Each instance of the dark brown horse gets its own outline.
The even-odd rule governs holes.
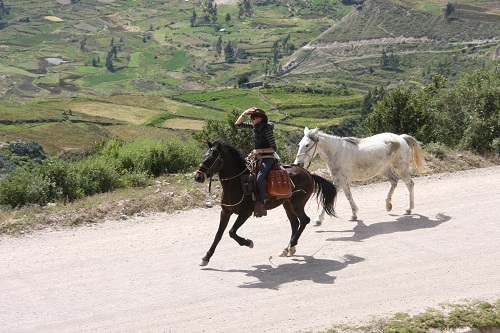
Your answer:
[[[207,266],[224,232],[233,213],[239,215],[229,231],[229,235],[241,246],[253,247],[253,241],[237,236],[237,231],[253,213],[254,201],[251,193],[245,194],[242,187],[241,177],[250,173],[247,167],[245,159],[240,152],[233,147],[217,139],[214,143],[209,143],[209,148],[195,176],[195,181],[204,182],[206,178],[210,178],[215,174],[219,175],[222,188],[220,222],[215,238],[208,252],[202,259],[201,266]],[[303,209],[311,196],[316,190],[316,196],[329,216],[335,216],[334,205],[337,193],[336,189],[331,182],[317,175],[311,174],[305,169],[296,165],[292,165],[286,168],[294,185],[291,197],[280,199],[274,198],[265,202],[265,207],[269,210],[283,205],[292,228],[292,234],[289,244],[282,252],[283,257],[294,255],[299,238],[310,220]]]

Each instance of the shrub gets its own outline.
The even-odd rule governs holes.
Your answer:
[[[42,164],[39,169],[40,174],[43,174],[50,181],[49,192],[49,197],[50,201],[54,201],[58,200],[66,202],[67,201],[73,201],[84,196],[78,185],[77,175],[74,169],[71,165],[58,159],[49,159]]]
[[[37,172],[29,172],[22,168],[18,168],[0,181],[0,204],[9,205],[13,208],[20,207],[29,204],[37,204],[44,205],[49,201],[50,185],[50,180],[44,175]]]
[[[199,162],[199,149],[193,145],[188,145],[178,142],[168,142],[166,145],[166,169],[168,173],[173,173],[184,172],[189,170],[196,166]]]
[[[442,159],[443,158],[446,156],[446,147],[444,144],[440,143],[429,143],[425,145],[424,150],[438,158]]]
[[[95,156],[79,162],[75,165],[75,170],[77,174],[77,180],[78,186],[85,195],[92,195],[111,191],[120,187],[119,176],[116,171],[112,160],[101,156]]]

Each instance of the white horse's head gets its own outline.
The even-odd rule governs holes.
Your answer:
[[[306,168],[308,167],[317,153],[317,147],[319,139],[319,128],[311,129],[305,126],[304,132],[304,136],[299,143],[299,148],[294,163],[302,167],[306,166]]]

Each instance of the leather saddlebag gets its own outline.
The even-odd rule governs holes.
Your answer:
[[[242,175],[241,178],[240,176],[243,193],[244,194],[246,195],[251,194],[254,192],[254,176],[251,172],[250,174]]]
[[[268,191],[269,195],[279,197],[287,197],[291,195],[292,191],[292,184],[288,172],[280,165],[276,163],[275,167],[269,171],[267,179],[268,183]]]

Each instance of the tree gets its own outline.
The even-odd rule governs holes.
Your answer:
[[[238,19],[241,19],[244,15],[245,12],[244,9],[243,3],[239,2],[241,3],[238,3],[237,8],[238,6]]]
[[[253,148],[252,131],[241,129],[235,126],[234,123],[239,116],[241,112],[236,109],[226,113],[226,120],[207,120],[204,125],[202,131],[195,135],[195,139],[205,146],[207,141],[212,142],[217,139],[221,139],[246,153],[250,152]]]
[[[190,20],[190,26],[195,28],[196,24],[197,15],[194,9],[192,12],[192,14]]]
[[[250,0],[243,0],[243,4],[245,16],[247,17],[251,17],[253,15],[253,11],[251,5]]]
[[[245,73],[239,76],[237,84],[241,87],[244,84],[249,82],[250,80],[248,74]]]
[[[3,0],[0,0],[0,21],[1,21],[3,16],[8,14],[8,11],[4,4]]]
[[[109,52],[106,58],[106,62],[105,65],[108,70],[109,71],[113,73],[115,70],[112,60],[112,54],[110,53]]]
[[[86,47],[87,37],[86,35],[80,44],[80,48],[81,52],[85,52],[86,48],[85,50]]]
[[[228,12],[225,17],[225,22],[228,23],[229,23],[231,19],[231,16]]]
[[[273,62],[275,65],[278,62],[279,58],[279,40],[276,40],[273,44],[272,46]]]
[[[399,67],[400,59],[398,55],[393,52],[392,52],[388,54],[385,49],[383,51],[382,49],[382,54],[380,60],[380,64],[382,69],[396,69]]]
[[[228,41],[224,49],[225,57],[226,62],[230,63],[234,63],[235,59],[235,53],[233,43],[234,42]]]
[[[213,3],[213,0],[206,0],[204,1],[203,14],[203,18],[204,22],[208,24],[208,23],[212,22],[212,24],[215,24],[217,20],[217,5]]]
[[[243,2],[238,3],[238,19],[240,19],[244,16],[246,17],[250,17],[253,15],[253,11],[251,5],[250,0],[243,0]]]
[[[216,43],[215,47],[216,49],[216,57],[220,57],[220,56],[222,52],[222,38],[221,35]]]
[[[451,20],[450,16],[455,12],[456,3],[447,3],[445,7],[443,8],[443,12],[445,19],[449,21]]]

